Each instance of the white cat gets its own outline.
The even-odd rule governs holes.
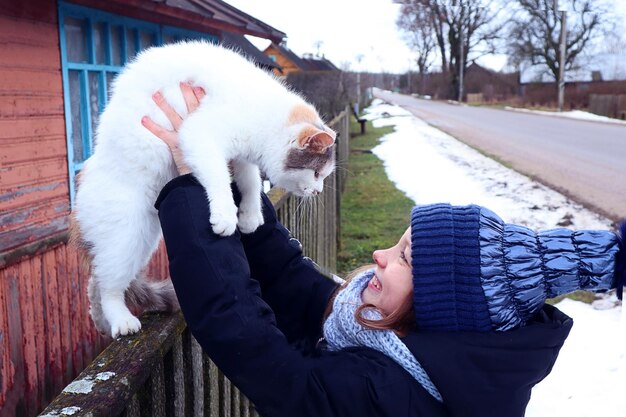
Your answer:
[[[312,196],[322,191],[324,178],[334,170],[334,132],[325,125],[313,107],[283,85],[272,75],[260,69],[237,53],[209,43],[195,41],[152,48],[142,53],[120,73],[113,84],[113,92],[97,128],[94,154],[86,161],[78,182],[73,216],[77,224],[78,241],[88,252],[91,263],[90,290],[91,314],[98,330],[114,337],[139,331],[141,324],[126,306],[125,295],[130,298],[156,300],[155,308],[177,308],[170,285],[150,285],[140,275],[160,241],[161,232],[154,203],[162,187],[177,174],[168,147],[141,125],[142,116],[147,115],[162,126],[172,126],[152,100],[152,94],[158,91],[184,117],[187,111],[179,86],[180,80],[204,88],[206,94],[197,110],[186,118],[179,130],[180,146],[187,164],[206,190],[211,212],[210,221],[216,234],[231,235],[237,226],[242,233],[253,232],[263,221],[260,203],[261,181],[259,169],[275,184],[301,196]],[[229,161],[233,161],[233,177],[242,195],[239,209],[235,206],[230,188]]]

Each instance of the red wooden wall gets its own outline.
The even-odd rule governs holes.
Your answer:
[[[34,416],[64,388],[106,345],[110,339],[100,337],[95,330],[89,317],[86,287],[88,275],[86,269],[81,266],[74,248],[65,244],[60,244],[55,247],[20,262],[15,263],[0,270],[0,416]],[[167,257],[163,245],[152,259],[147,275],[154,277],[168,277]]]
[[[8,0],[0,0],[0,252],[4,252],[16,246],[55,234],[66,228],[67,215],[69,211],[67,163],[59,41],[55,2],[40,1],[12,2]]]
[[[79,263],[75,249],[66,245],[68,215],[70,211],[62,83],[56,2],[45,0],[0,0],[0,416],[34,416],[71,381],[108,342],[97,334],[89,317],[86,295],[87,273]],[[167,277],[166,257],[162,247],[151,263],[150,274],[157,277]]]

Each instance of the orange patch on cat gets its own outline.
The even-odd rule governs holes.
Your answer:
[[[306,126],[299,133],[297,142],[300,147],[303,147],[308,137],[310,137],[320,132],[321,130],[316,128],[312,126]]]
[[[314,108],[308,105],[300,104],[294,106],[290,112],[288,118],[288,124],[294,124],[306,122],[309,123],[315,123],[317,120],[317,114]]]

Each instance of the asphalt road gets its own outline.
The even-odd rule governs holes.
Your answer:
[[[626,218],[626,125],[619,125],[516,112],[490,108],[476,107],[419,99],[409,96],[380,91],[375,94],[384,100],[401,106],[428,123],[521,172],[567,195],[574,200],[614,220]]]

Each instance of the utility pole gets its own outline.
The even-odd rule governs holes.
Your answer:
[[[560,40],[559,73],[558,100],[558,106],[559,112],[563,112],[564,102],[564,94],[565,84],[564,71],[566,52],[566,33],[567,35],[566,11],[561,11],[560,13],[561,17]]]
[[[364,57],[364,55],[359,53],[356,57],[356,62],[357,60],[358,66],[356,76],[356,95],[357,97],[355,105],[355,112],[357,115],[360,113],[361,93],[361,63]]]
[[[562,113],[564,106],[565,73],[565,69],[566,45],[567,29],[566,14],[566,10],[558,11],[558,0],[554,0],[554,10],[555,16],[560,16],[560,31],[559,54],[559,70],[558,89],[558,111]]]
[[[464,42],[463,29],[463,25],[461,24],[459,33],[460,43],[460,49],[459,82],[459,94],[458,101],[463,102],[464,78]]]
[[[410,96],[412,93],[411,74],[411,66],[412,60],[413,59],[409,58],[408,70],[407,74],[408,92]]]

